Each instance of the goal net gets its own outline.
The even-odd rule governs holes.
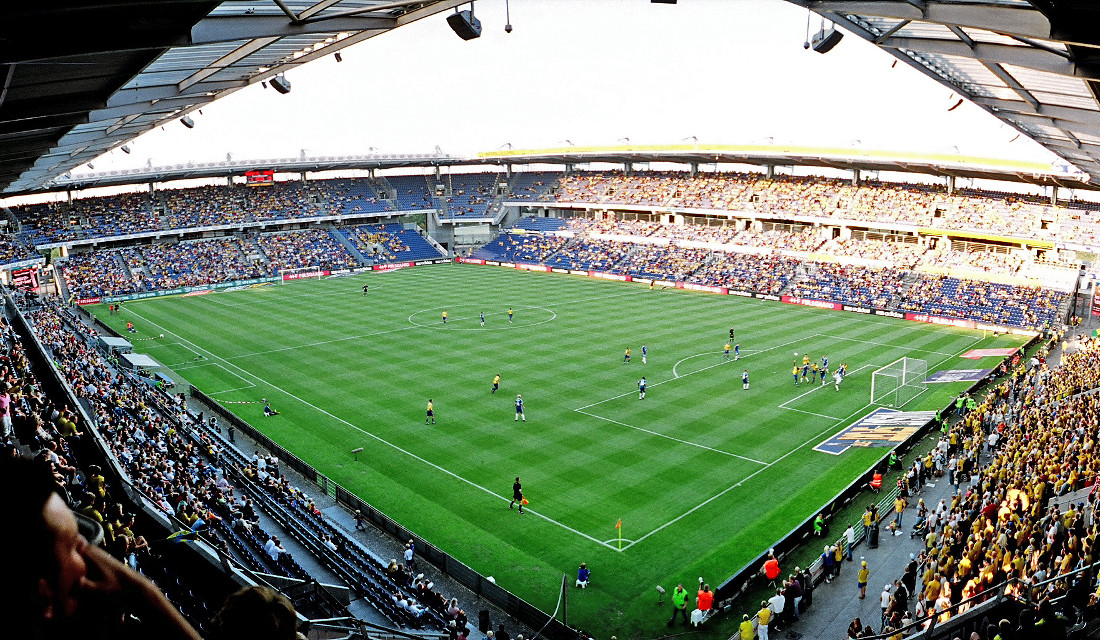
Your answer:
[[[871,403],[893,407],[901,407],[910,402],[926,390],[927,365],[926,361],[907,357],[903,357],[873,372],[871,384]]]
[[[293,280],[306,279],[310,278],[319,279],[323,276],[323,271],[320,267],[316,266],[301,267],[282,269],[278,271],[282,284]]]

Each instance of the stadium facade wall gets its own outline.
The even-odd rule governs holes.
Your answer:
[[[820,308],[904,319],[912,321],[971,329],[991,331],[1033,337],[1039,335],[1036,331],[963,319],[911,313],[880,308],[849,305],[831,301],[782,295],[777,295],[676,281],[654,280],[604,272],[587,270],[571,270],[556,268],[550,268],[545,265],[504,262],[472,258],[458,257],[456,261],[461,263],[497,266],[522,270],[583,275],[594,278],[643,283],[711,293],[722,295],[733,295]]]

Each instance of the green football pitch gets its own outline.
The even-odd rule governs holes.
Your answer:
[[[655,585],[696,587],[700,576],[715,586],[805,519],[884,454],[884,449],[853,447],[837,457],[812,448],[870,411],[871,372],[903,356],[926,360],[929,370],[992,367],[993,360],[963,360],[957,356],[973,348],[1022,345],[1020,336],[987,337],[977,332],[735,297],[470,265],[441,265],[187,297],[127,302],[120,317],[95,308],[102,320],[120,327],[133,320],[139,338],[164,337],[135,343],[183,379],[223,402],[270,400],[280,416],[263,418],[261,404],[228,405],[242,418],[395,520],[546,612],[555,610],[563,573],[573,577],[582,560],[592,569],[592,585],[569,595],[569,623],[607,637],[661,636],[669,609],[656,607]],[[841,386],[793,385],[790,366],[796,354],[848,364],[849,376]],[[905,410],[935,410],[969,383],[932,385]],[[508,507],[516,475],[530,504],[523,516]],[[741,361],[726,361],[721,353],[732,325],[741,348]],[[515,422],[516,394],[523,395],[527,422]],[[436,425],[424,425],[428,399],[434,402]],[[646,376],[648,396],[639,400],[637,384]],[[742,390],[741,373],[748,369],[752,389]],[[489,393],[496,373],[502,376],[499,392]],[[357,463],[349,451],[363,447]]]

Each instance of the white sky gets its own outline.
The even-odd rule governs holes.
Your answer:
[[[671,144],[693,135],[703,144],[789,143],[951,153],[1050,162],[1054,155],[1017,133],[969,102],[949,113],[951,91],[901,63],[891,69],[892,57],[851,33],[828,55],[803,50],[807,12],[781,0],[680,0],[679,5],[654,5],[645,0],[512,0],[513,34],[504,33],[504,0],[478,0],[475,11],[484,26],[481,39],[460,41],[440,14],[345,49],[342,64],[329,56],[286,73],[293,89],[287,96],[254,85],[194,113],[195,130],[172,122],[135,140],[129,156],[117,150],[95,162],[96,170],[201,161],[222,160],[231,152],[235,160],[294,156],[368,153],[368,149],[392,153],[443,151],[460,155],[496,149],[509,142],[516,148],[575,145],[613,145],[626,136],[634,144]]]

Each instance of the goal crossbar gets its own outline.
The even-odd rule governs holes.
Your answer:
[[[871,388],[871,403],[893,407],[902,407],[910,402],[926,390],[927,362],[916,358],[903,357],[874,371],[872,375]]]

